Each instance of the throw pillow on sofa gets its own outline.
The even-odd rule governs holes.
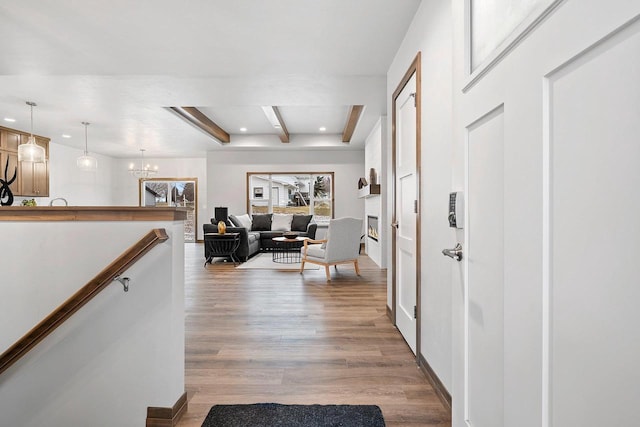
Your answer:
[[[272,218],[271,227],[271,231],[291,231],[292,229],[291,227],[293,218],[293,214],[273,214]]]
[[[271,231],[272,214],[264,214],[262,215],[253,215],[252,225],[251,227],[251,231]]]
[[[246,230],[251,230],[252,226],[252,221],[248,214],[245,214],[241,215],[230,215],[229,218],[233,225],[237,227],[242,227],[248,229]]]
[[[295,231],[306,232],[309,224],[313,216],[314,215],[294,215],[291,224],[291,231]]]

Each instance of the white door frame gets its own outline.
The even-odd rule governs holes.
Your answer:
[[[392,195],[392,223],[397,223],[396,208],[396,199],[397,195],[396,186],[396,100],[410,79],[415,73],[416,87],[415,101],[416,105],[416,196],[418,208],[416,218],[416,250],[415,254],[416,260],[416,359],[418,363],[420,359],[421,307],[420,301],[421,293],[421,272],[420,268],[421,252],[421,243],[420,239],[421,233],[421,186],[420,181],[421,145],[421,53],[419,51],[393,93],[392,100],[392,145],[391,149],[392,161],[391,181],[393,184],[391,189]],[[396,238],[397,230],[394,226],[392,230],[391,240],[392,244],[391,252],[392,256],[391,273],[392,281],[392,305],[391,312],[393,325],[396,326],[396,302],[397,298],[396,269]]]

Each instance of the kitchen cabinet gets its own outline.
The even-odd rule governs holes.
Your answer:
[[[18,147],[20,144],[22,139],[22,135],[20,132],[0,127],[0,150],[12,151],[17,153]]]
[[[9,159],[9,167],[7,171],[7,176],[10,180],[17,165],[17,179],[10,187],[15,196],[48,197],[49,193],[49,174],[48,163],[49,157],[48,152],[50,139],[40,136],[35,136],[36,143],[45,149],[45,163],[18,162],[17,157],[18,146],[22,143],[26,143],[30,135],[29,133],[4,127],[0,127],[0,178],[4,179],[7,159]]]
[[[17,158],[17,152],[6,151],[4,150],[0,150],[0,178],[8,182],[8,181],[12,179],[17,170],[18,161]],[[18,182],[17,178],[9,187],[11,191],[16,196],[18,192]],[[7,159],[8,161],[8,168],[7,165]],[[6,169],[6,175],[4,174]]]

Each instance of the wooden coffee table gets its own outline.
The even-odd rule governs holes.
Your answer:
[[[288,239],[284,237],[275,237],[271,239],[274,243],[274,247],[272,253],[272,258],[273,262],[289,264],[301,262],[301,257],[300,250],[303,246],[305,240],[310,239],[307,237],[297,237],[293,239]]]

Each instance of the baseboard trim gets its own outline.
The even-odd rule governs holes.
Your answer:
[[[386,306],[386,314],[389,319],[393,322],[393,314],[391,308],[388,306]]]
[[[147,410],[146,427],[175,427],[183,414],[188,408],[187,394],[185,391],[171,408],[161,407],[148,407]]]
[[[419,366],[421,370],[424,374],[443,404],[448,410],[451,417],[451,396],[445,387],[431,367],[421,353],[419,356]]]

